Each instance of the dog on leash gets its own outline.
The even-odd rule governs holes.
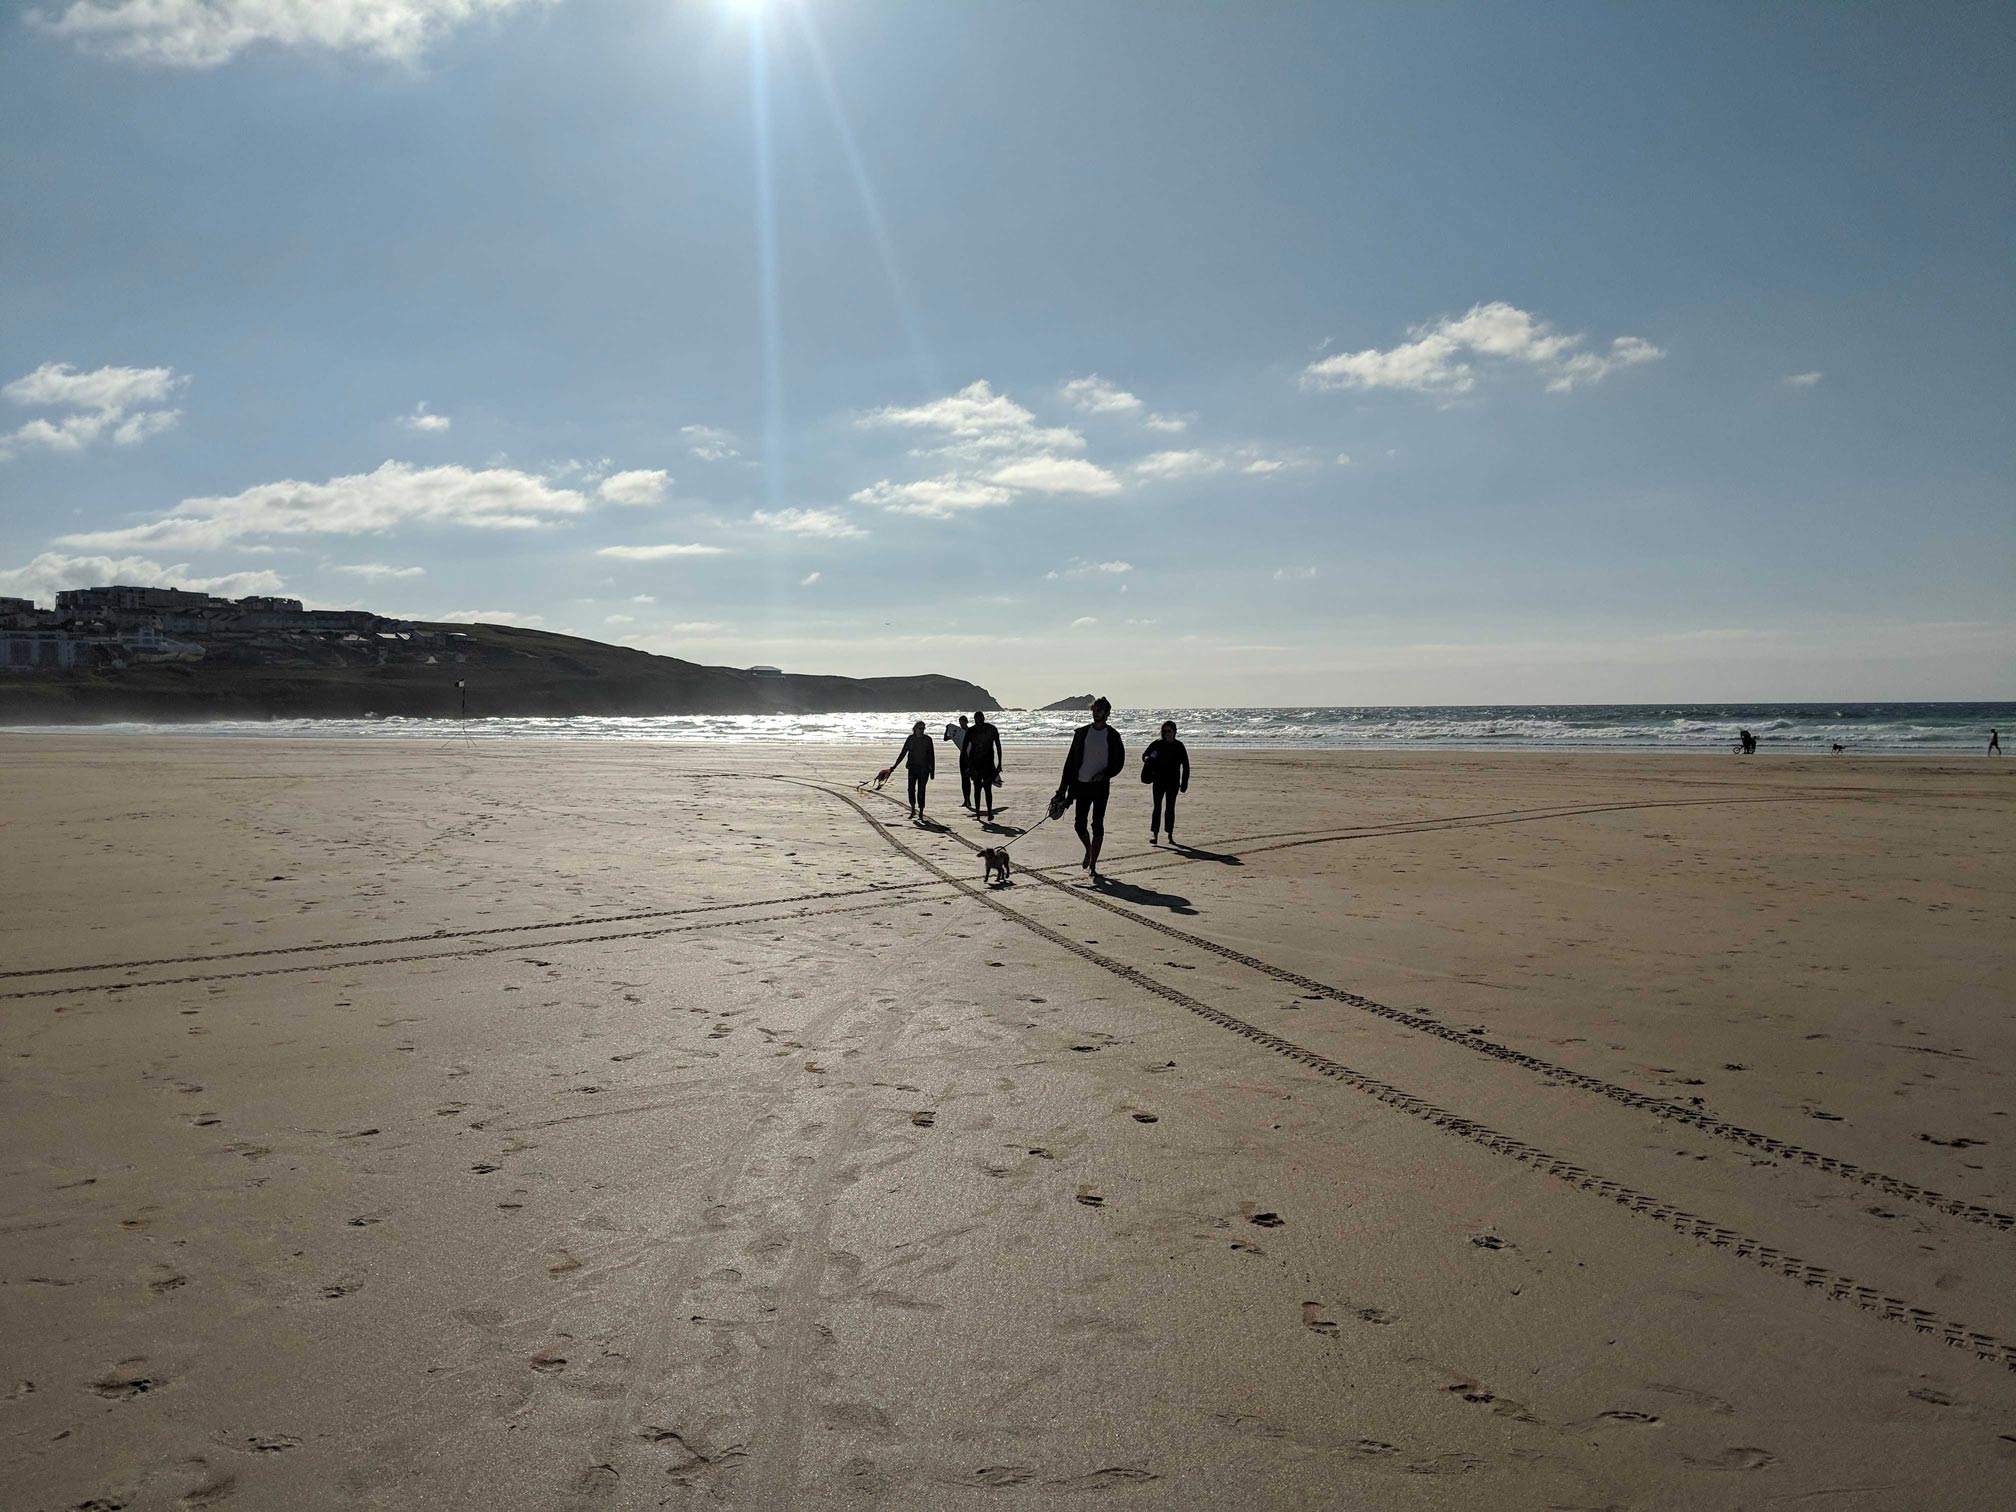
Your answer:
[[[985,848],[980,852],[985,868],[983,881],[988,885],[1009,886],[1012,867],[1006,847]]]
[[[883,768],[877,772],[873,780],[873,791],[880,792],[892,774],[893,768]]]

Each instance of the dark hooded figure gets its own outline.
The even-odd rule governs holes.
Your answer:
[[[971,806],[977,815],[984,806],[986,819],[992,821],[995,814],[993,789],[1001,779],[1002,751],[998,728],[986,720],[984,711],[976,711],[963,750],[965,767],[971,782]]]
[[[1119,732],[1108,723],[1112,705],[1102,696],[1091,705],[1092,722],[1076,730],[1064,767],[1060,794],[1068,795],[1076,804],[1075,828],[1086,850],[1081,865],[1097,880],[1097,862],[1103,841],[1103,820],[1110,792],[1110,780],[1125,768],[1125,751]]]
[[[1152,784],[1151,844],[1159,843],[1159,835],[1165,830],[1173,844],[1177,794],[1186,792],[1190,775],[1190,763],[1186,747],[1176,736],[1176,724],[1166,720],[1160,728],[1160,737],[1147,748],[1143,760],[1143,781]]]
[[[927,783],[935,773],[935,746],[926,731],[925,723],[920,720],[914,723],[912,732],[900,750],[894,765],[906,765],[908,784],[907,788],[911,818],[923,818]]]

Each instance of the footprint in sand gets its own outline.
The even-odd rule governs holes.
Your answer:
[[[1305,1301],[1302,1305],[1302,1320],[1305,1327],[1320,1334],[1333,1335],[1339,1331],[1337,1323],[1321,1316],[1322,1303],[1314,1301]]]
[[[1052,1480],[1045,1484],[1063,1491],[1103,1490],[1122,1486],[1142,1484],[1160,1479],[1155,1473],[1136,1467],[1115,1466],[1102,1468],[1082,1475]]]
[[[114,1368],[86,1384],[86,1389],[109,1400],[129,1400],[152,1391],[164,1383],[160,1376],[145,1369],[147,1363],[145,1359],[136,1357],[121,1362]]]
[[[1247,1220],[1250,1224],[1265,1228],[1272,1228],[1284,1226],[1286,1221],[1276,1213],[1271,1211],[1247,1212]]]
[[[913,1125],[922,1128],[932,1128],[935,1124],[935,1111],[929,1110],[923,1110],[912,1113],[910,1121]]]
[[[1103,1207],[1105,1199],[1090,1185],[1080,1185],[1075,1195],[1075,1199],[1078,1203],[1091,1207]]]
[[[1722,1450],[1716,1455],[1707,1457],[1683,1456],[1684,1462],[1696,1468],[1720,1471],[1753,1471],[1767,1468],[1775,1463],[1775,1456],[1760,1448],[1744,1446],[1732,1446]]]

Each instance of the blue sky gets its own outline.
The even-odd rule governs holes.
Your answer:
[[[421,615],[508,619],[708,661],[866,674],[936,670],[979,680],[1011,705],[1096,689],[1139,704],[2006,697],[2016,638],[2016,357],[2016,11],[2004,5],[960,5],[863,0],[35,0],[0,19],[0,457],[0,594],[102,580],[187,582]]]

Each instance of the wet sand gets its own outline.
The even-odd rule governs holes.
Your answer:
[[[1116,784],[1105,888],[1085,888],[1062,825],[1029,836],[1012,887],[985,890],[954,780],[933,786],[934,829],[852,786],[886,751],[0,736],[0,1373],[0,1478],[8,1508],[968,1508],[1044,1504],[1170,1508],[1993,1508],[2016,1482],[2015,776],[1985,762],[1511,755],[1227,755],[1199,748],[1176,853],[1149,848],[1146,788]],[[1009,746],[1004,828],[1034,820],[1062,755]]]

